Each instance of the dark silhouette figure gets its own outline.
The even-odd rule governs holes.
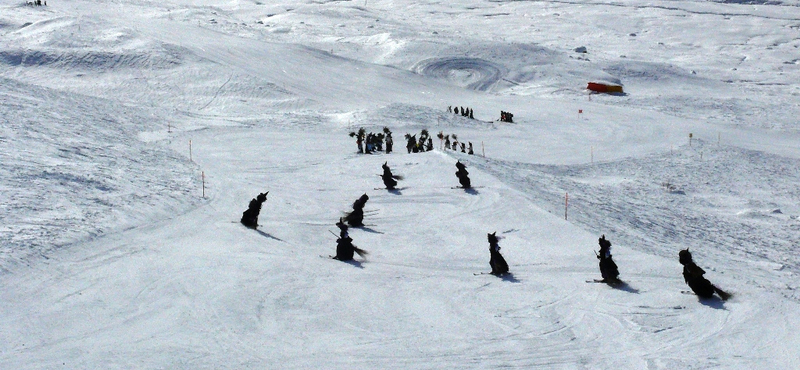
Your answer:
[[[498,243],[498,239],[496,233],[487,234],[488,238],[490,255],[490,265],[492,270],[490,274],[497,275],[502,275],[508,273],[509,269],[508,265],[503,257],[499,252],[500,248]]]
[[[473,146],[473,145],[470,141],[468,144],[468,154],[470,155],[474,155]]]
[[[415,135],[412,136],[408,134],[406,134],[407,144],[406,146],[408,153],[414,152],[418,152],[417,148],[416,147],[416,139]]]
[[[364,226],[363,221],[363,208],[369,198],[367,194],[363,194],[362,196],[353,203],[353,211],[347,214],[345,219],[350,226],[355,227],[360,227]]]
[[[264,193],[261,193],[255,198],[250,201],[247,211],[244,211],[241,219],[241,223],[246,226],[253,229],[257,228],[258,224],[258,217],[263,203],[267,200],[267,196],[268,192]]]
[[[603,282],[610,284],[618,284],[622,282],[618,279],[619,273],[618,268],[613,259],[610,250],[611,244],[603,234],[599,240],[600,251],[597,257],[599,260],[599,266]]]
[[[388,165],[388,161],[382,165],[383,170],[383,174],[381,175],[382,181],[383,179],[384,184],[388,190],[394,190],[397,184],[397,180],[401,180],[403,176],[397,176],[393,175]]]
[[[385,151],[387,154],[392,152],[393,142],[391,132],[388,132],[386,135],[386,151]]]
[[[468,172],[465,165],[459,161],[456,163],[457,171],[455,174],[458,178],[460,183],[463,188],[467,189],[471,188],[471,182],[468,176]]]
[[[722,300],[727,300],[731,295],[715,286],[708,280],[704,277],[705,271],[694,263],[691,254],[688,249],[679,251],[679,261],[683,266],[683,274],[685,281],[697,296],[706,299],[711,298],[715,292],[719,295]]]
[[[337,241],[337,246],[336,255],[332,258],[341,261],[348,261],[353,260],[354,253],[360,254],[358,256],[364,257],[369,253],[359,248],[352,243],[353,239],[349,237],[348,227],[341,218],[336,225],[340,230],[340,235]]]

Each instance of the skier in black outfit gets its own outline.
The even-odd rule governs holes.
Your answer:
[[[409,154],[413,152],[412,151],[416,153],[417,152],[416,147],[416,139],[415,135],[412,136],[408,134],[406,134],[407,143],[406,147]]]
[[[498,244],[498,240],[496,233],[487,234],[488,238],[490,255],[490,265],[492,269],[491,274],[496,275],[502,275],[508,273],[509,269],[508,265],[503,257],[499,252],[500,248]]]
[[[715,286],[708,280],[704,277],[705,271],[694,263],[691,254],[688,249],[679,251],[679,261],[683,266],[683,274],[685,281],[696,295],[705,299],[711,298],[715,292],[719,295],[722,300],[727,300],[731,295]]]
[[[353,203],[353,211],[347,214],[346,219],[347,223],[351,226],[356,227],[360,227],[364,226],[363,221],[363,208],[369,198],[367,194],[365,193],[358,199]]]
[[[385,185],[388,190],[394,190],[397,184],[397,180],[401,180],[403,176],[397,176],[393,175],[388,165],[388,162],[386,162],[382,165],[383,171],[381,177]]]
[[[365,257],[368,253],[352,244],[352,238],[349,238],[348,227],[341,218],[336,225],[340,230],[340,236],[337,240],[337,245],[336,256],[331,258],[342,261],[348,261],[353,260],[354,253],[358,253],[360,257]]]
[[[263,203],[267,200],[267,196],[268,192],[264,193],[260,193],[257,197],[252,199],[249,204],[248,209],[244,211],[241,219],[241,223],[247,227],[255,229],[258,225],[258,217]]]
[[[463,188],[467,189],[471,187],[471,183],[469,178],[468,175],[468,171],[466,170],[466,166],[459,161],[456,164],[457,169],[458,169],[456,173],[455,173],[458,178],[460,183]]]
[[[618,284],[622,282],[618,279],[619,273],[618,268],[613,259],[610,250],[611,244],[603,234],[599,240],[600,249],[598,255],[600,271],[603,279],[602,281],[609,284]]]

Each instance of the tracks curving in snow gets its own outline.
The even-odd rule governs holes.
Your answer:
[[[457,85],[480,91],[488,91],[501,79],[507,74],[506,68],[501,65],[483,59],[464,57],[447,57],[443,58],[435,58],[422,61],[412,68],[412,70],[424,76],[446,80]]]

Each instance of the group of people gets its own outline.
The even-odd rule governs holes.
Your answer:
[[[712,298],[715,293],[723,300],[727,300],[731,297],[730,293],[726,292],[714,285],[704,277],[705,271],[694,262],[691,254],[688,249],[680,251],[678,255],[679,261],[683,266],[683,276],[686,283],[697,296],[706,299]],[[623,283],[619,278],[619,270],[611,255],[611,243],[603,235],[598,239],[600,248],[597,257],[599,261],[599,266],[602,278],[601,282],[604,282],[610,285],[619,285]]]
[[[501,111],[500,120],[502,122],[513,123],[513,114],[509,113],[510,112]]]
[[[473,110],[470,108],[465,108],[462,106],[448,106],[448,113],[460,114],[461,116],[466,117],[472,119],[474,119]]]
[[[459,142],[456,134],[451,134],[445,135],[440,131],[437,137],[444,142],[444,149],[458,151],[460,146],[461,153],[467,153],[470,155],[474,155],[474,151],[473,144],[470,142],[466,143],[462,142]],[[450,138],[452,135],[453,141],[451,142]]]
[[[365,192],[353,203],[352,210],[339,220],[335,225],[341,230],[337,240],[336,255],[330,257],[342,261],[352,261],[355,253],[364,258],[369,253],[353,244],[353,239],[349,236],[348,227],[363,227],[364,209],[369,197]],[[714,285],[704,277],[705,271],[695,263],[689,249],[679,251],[679,261],[683,266],[683,276],[686,283],[697,296],[706,299],[711,298],[716,294],[723,300],[729,299],[731,294]],[[602,279],[594,281],[606,283],[613,286],[624,284],[619,278],[620,273],[611,253],[611,242],[602,235],[598,240],[599,250],[596,254]],[[489,245],[491,274],[501,276],[509,273],[509,267],[505,259],[500,253],[499,239],[495,233],[487,234]],[[254,229],[258,227],[258,218],[262,205],[267,199],[268,191],[258,195],[250,201],[248,209],[243,212],[241,223],[247,227]],[[381,177],[387,190],[394,190],[397,184],[404,177],[393,175],[387,161],[382,165],[383,173]],[[458,160],[455,165],[457,169],[456,175],[462,188],[469,189],[471,185],[466,166]]]
[[[406,146],[408,153],[417,153],[429,151],[433,151],[433,142],[431,138],[427,129],[423,129],[418,140],[415,135],[407,134],[405,136],[407,142]]]
[[[381,133],[366,132],[365,128],[361,128],[356,132],[350,132],[350,137],[355,137],[359,153],[364,154],[371,154],[377,151],[384,151],[384,143],[385,145],[385,153],[391,153],[393,149],[393,142],[392,133],[386,126]],[[430,151],[434,149],[433,141],[427,129],[423,129],[417,139],[417,134],[405,134],[407,153],[418,153]],[[444,143],[444,149],[458,151],[474,156],[474,148],[472,142],[459,142],[456,134],[451,134],[445,135],[441,132],[436,136]]]
[[[392,152],[393,145],[392,132],[385,126],[382,133],[378,133],[376,134],[371,132],[367,133],[364,128],[359,128],[358,132],[350,132],[350,136],[356,138],[359,153],[364,154],[371,154],[377,151],[384,151],[384,142],[386,147],[385,151],[387,154]]]
[[[26,2],[26,5],[31,6],[47,6],[46,0],[44,2],[41,0],[33,0],[35,1]]]
[[[365,257],[367,252],[355,246],[348,232],[348,227],[363,227],[364,207],[370,197],[365,193],[353,203],[352,210],[335,225],[341,230],[337,240],[336,255],[330,257],[343,261],[352,260],[355,254]],[[704,277],[705,271],[695,263],[689,249],[679,251],[679,261],[683,266],[683,276],[686,283],[696,295],[702,298],[712,298],[715,294],[725,301],[732,296],[713,284]],[[596,281],[614,285],[624,284],[619,278],[620,273],[611,253],[611,242],[602,235],[598,240],[600,249],[596,254],[602,279]],[[391,151],[391,133],[388,128],[384,128],[384,134],[367,134],[363,128],[357,133],[351,133],[351,136],[357,136],[360,153],[369,153],[374,150],[382,150],[381,144],[384,138],[388,138],[386,149],[387,153]],[[500,276],[509,273],[508,264],[500,253],[499,238],[495,233],[487,234],[489,245],[491,274]],[[258,227],[258,218],[262,205],[267,199],[268,192],[263,192],[251,200],[247,209],[242,213],[241,224],[254,229]],[[422,130],[419,139],[406,133],[408,153],[432,150],[432,140],[427,130]],[[392,173],[387,161],[382,166],[383,172],[380,176],[387,190],[396,190],[397,181],[404,178]],[[456,174],[461,188],[468,189],[472,187],[465,165],[458,160],[455,165],[457,169]],[[456,135],[452,133],[453,141],[449,141],[451,137],[440,132],[437,137],[444,141],[446,149],[458,150],[460,144],[461,151],[465,153],[465,143],[459,143]],[[506,112],[501,112],[502,118],[510,120],[512,115]],[[473,154],[472,143],[469,143],[469,154]],[[362,141],[368,143],[367,148],[362,148]]]

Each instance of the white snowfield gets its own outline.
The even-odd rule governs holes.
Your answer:
[[[45,6],[28,6],[24,0],[1,0],[0,17],[0,369],[799,369],[800,361],[800,4],[796,1],[388,1],[114,1],[52,0]],[[355,244],[371,254],[350,264],[321,257],[336,253],[336,221],[366,192],[365,227],[349,230]],[[711,281],[734,295],[731,300],[697,300],[683,280],[677,252],[688,247]],[[600,235],[608,237],[625,286],[585,283],[600,277],[595,253]],[[376,133],[387,127],[393,132],[394,152],[362,156],[349,133],[361,127]],[[490,271],[487,235],[496,230],[511,276],[474,275]],[[403,136],[426,129],[434,136],[434,151],[408,155]],[[252,197],[269,190],[256,231],[238,223]],[[476,155],[442,149],[438,132],[473,143]],[[394,193],[379,189],[382,163],[403,177]],[[624,95],[588,94],[588,81],[623,85]],[[466,163],[474,190],[457,189],[455,162]],[[449,105],[474,109],[475,120],[448,112]],[[499,123],[500,111],[513,112],[515,123]]]

